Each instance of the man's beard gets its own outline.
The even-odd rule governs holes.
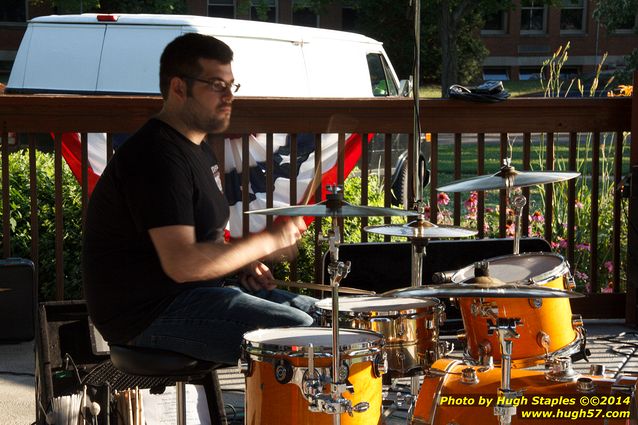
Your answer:
[[[183,111],[183,121],[189,128],[207,133],[220,133],[228,128],[230,121],[230,115],[222,114],[211,116],[212,115],[205,116],[200,112],[203,110],[203,106],[196,98],[190,97],[195,101],[197,105],[192,104]],[[221,108],[229,105],[220,105]]]

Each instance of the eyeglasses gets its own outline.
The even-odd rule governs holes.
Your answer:
[[[205,83],[211,91],[220,93],[229,90],[233,93],[235,93],[240,89],[240,84],[234,83],[229,83],[219,78],[206,79],[202,79],[188,76],[182,76],[182,79],[187,79],[200,82]]]

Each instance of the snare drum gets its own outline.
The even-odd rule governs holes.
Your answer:
[[[333,425],[333,414],[326,413],[317,408],[316,400],[330,393],[329,382],[332,376],[332,330],[325,328],[275,328],[252,331],[245,334],[242,345],[242,359],[246,364],[246,389],[245,406],[246,424],[309,425]],[[363,408],[367,405],[366,411],[354,411],[351,416],[346,413],[339,414],[342,425],[373,425],[381,423],[383,355],[383,336],[376,333],[360,330],[339,330],[339,354],[342,366],[339,372],[341,381],[352,385],[352,392],[347,391],[341,395],[351,402],[352,407]],[[314,373],[309,372],[311,357]]]
[[[392,377],[404,377],[420,373],[422,369],[444,355],[446,350],[443,344],[439,343],[439,327],[444,320],[444,307],[440,300],[433,298],[416,299],[410,298],[370,297],[339,297],[339,315],[340,327],[370,330],[382,334],[385,339],[385,350],[387,354],[388,368],[388,374]],[[315,305],[322,311],[323,325],[331,326],[332,299],[325,299],[320,301]]]
[[[549,371],[526,369],[512,369],[510,388],[514,391],[522,391],[521,395],[512,399],[509,406],[516,406],[515,414],[512,418],[512,424],[530,425],[569,424],[581,423],[600,424],[629,424],[628,412],[635,419],[636,405],[635,392],[638,388],[636,375],[622,375],[618,377],[594,375],[577,375],[567,379],[561,379],[561,374]],[[455,360],[441,359],[432,365],[432,373],[424,378],[409,424],[414,425],[444,425],[499,424],[494,408],[498,401],[497,392],[501,385],[501,368],[484,369],[478,366],[471,366]],[[552,419],[543,418],[542,414],[553,414]]]
[[[565,298],[540,298],[536,299],[518,298],[459,298],[458,302],[464,323],[467,355],[476,361],[483,364],[488,356],[492,356],[495,362],[500,362],[501,356],[497,333],[488,336],[488,319],[495,323],[495,317],[504,318],[517,318],[521,320],[515,331],[521,336],[513,340],[512,359],[512,367],[526,367],[541,363],[548,357],[555,356],[569,355],[581,349],[583,330],[581,317],[573,317],[569,299]],[[488,259],[489,267],[489,276],[508,283],[538,285],[549,288],[568,291],[573,289],[573,282],[567,262],[560,255],[549,253],[526,253],[518,255],[510,255]],[[452,281],[458,284],[474,277],[474,264],[456,272],[453,276]]]

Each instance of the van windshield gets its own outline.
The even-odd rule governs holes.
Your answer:
[[[398,96],[398,89],[386,62],[382,54],[372,53],[367,54],[367,59],[373,93],[374,97],[389,96]]]

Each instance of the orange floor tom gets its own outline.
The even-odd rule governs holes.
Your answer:
[[[242,345],[242,360],[246,382],[245,411],[246,425],[268,424],[281,425],[333,425],[333,414],[324,412],[320,407],[330,392],[330,383],[332,376],[332,329],[311,327],[295,328],[275,328],[258,330],[246,333]],[[382,411],[382,374],[384,365],[383,338],[380,334],[363,330],[340,330],[339,336],[340,378],[349,387],[341,396],[352,405],[352,414],[344,413],[339,414],[342,425],[375,425],[381,423]]]

